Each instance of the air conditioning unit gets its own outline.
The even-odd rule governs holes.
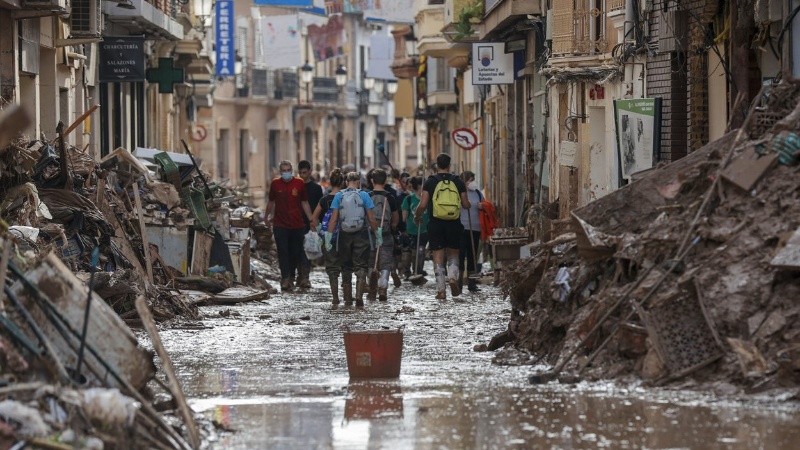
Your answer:
[[[70,38],[100,38],[103,28],[103,15],[100,0],[71,0],[70,17]]]
[[[69,7],[69,0],[23,0],[22,3],[23,9],[44,10],[58,11],[66,13]]]

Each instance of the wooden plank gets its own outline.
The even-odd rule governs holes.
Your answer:
[[[135,306],[144,327],[151,339],[154,349],[162,362],[163,368],[166,373],[169,389],[175,400],[178,407],[178,410],[183,419],[188,431],[190,445],[195,449],[199,449],[200,445],[200,435],[192,412],[187,403],[183,390],[175,373],[174,367],[168,354],[163,345],[151,312],[148,307],[144,296],[139,296],[135,302]]]
[[[154,280],[152,262],[149,256],[149,246],[144,219],[143,209],[139,192],[139,187],[137,182],[133,182],[133,188],[135,203],[135,212],[138,218],[143,247],[143,253],[145,256],[145,261],[148,279],[149,283],[152,284]]]
[[[114,229],[115,237],[111,239],[117,244],[122,254],[131,264],[138,274],[145,276],[146,274],[145,270],[142,266],[138,256],[133,247],[127,235],[118,219],[116,214],[104,195],[101,200],[98,194],[98,200],[97,207]]]
[[[97,350],[100,355],[126,382],[138,390],[144,387],[154,376],[155,370],[150,353],[144,349],[138,347],[137,337],[106,302],[96,294],[92,293],[94,297],[91,303],[86,343]],[[26,278],[41,290],[42,294],[50,300],[73,329],[79,330],[83,324],[87,298],[89,293],[86,283],[75,276],[72,272],[55,254],[51,253],[44,257],[40,265],[26,273]],[[66,367],[76,367],[77,355],[73,348],[74,340],[67,342],[47,318],[21,282],[17,281],[11,288],[39,325],[47,339],[51,342],[56,354]],[[92,384],[123,389],[125,386],[118,383],[92,354],[87,351],[85,357],[85,365],[86,369],[82,370]]]
[[[789,239],[786,244],[775,256],[770,263],[772,267],[794,270],[800,270],[800,229],[799,227]]]
[[[752,147],[747,149],[735,159],[722,171],[721,175],[723,179],[740,188],[747,192],[753,189],[763,176],[778,164],[778,155],[772,152],[763,156],[756,153],[755,148]]]
[[[190,275],[205,275],[208,269],[213,241],[213,235],[199,230],[195,232],[194,237]]]

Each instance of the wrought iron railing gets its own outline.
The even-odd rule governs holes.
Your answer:
[[[606,30],[606,12],[596,8],[581,7],[580,9],[562,8],[553,10],[553,47],[552,52],[553,56],[584,55],[604,53],[610,50]]]

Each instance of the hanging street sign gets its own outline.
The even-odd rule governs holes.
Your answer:
[[[505,43],[489,43],[481,42],[472,44],[472,81],[474,85],[486,85],[509,84],[513,83],[514,79],[514,53],[505,53]]]
[[[465,150],[472,150],[479,145],[478,138],[476,134],[472,129],[466,128],[460,128],[455,130],[451,133],[454,143],[461,148]]]
[[[99,82],[136,82],[145,80],[145,63],[144,36],[106,37],[99,44]]]
[[[216,61],[215,68],[215,75],[218,77],[231,77],[235,76],[235,57],[234,34],[235,30],[233,0],[217,0],[215,7],[215,37],[216,35],[215,50]]]

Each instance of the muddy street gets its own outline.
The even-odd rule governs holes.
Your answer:
[[[602,383],[594,384],[530,386],[526,381],[531,365],[511,366],[492,364],[493,352],[473,352],[475,344],[483,344],[507,326],[508,306],[493,287],[483,286],[480,295],[464,294],[458,301],[435,302],[431,283],[421,289],[405,284],[393,292],[388,303],[369,303],[364,311],[350,309],[330,310],[322,272],[311,274],[315,288],[304,294],[278,294],[265,301],[230,307],[202,307],[204,329],[168,328],[161,333],[193,408],[232,432],[221,431],[213,448],[601,448],[793,448],[800,437],[800,412],[791,407],[752,398],[745,401],[728,400],[692,393],[653,390]],[[405,339],[400,380],[349,382],[342,333],[347,326],[354,330],[404,327]]]

